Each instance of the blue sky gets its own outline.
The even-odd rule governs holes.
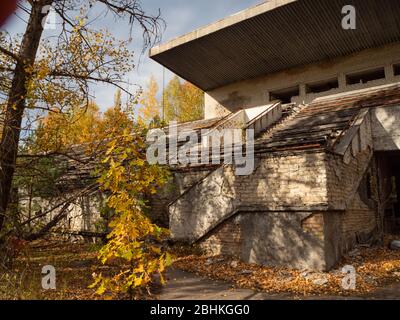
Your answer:
[[[232,14],[264,1],[260,0],[143,0],[142,3],[146,13],[157,13],[160,8],[161,14],[167,25],[166,29],[163,33],[163,42],[184,34],[204,25],[208,24]],[[129,75],[129,82],[145,86],[151,74],[155,76],[161,88],[162,84],[162,66],[148,58],[147,52],[141,56],[141,52],[142,42],[139,32],[134,38],[132,43],[129,48],[135,52],[136,62],[136,70]],[[126,40],[129,36],[126,22],[116,22],[111,15],[97,22],[99,26],[107,28],[115,37]],[[92,93],[96,98],[96,103],[100,106],[102,110],[112,105],[115,88],[108,86],[100,85],[92,88]],[[24,27],[24,23],[16,17],[12,17],[5,28],[12,33],[18,33],[23,31]],[[166,81],[171,78],[172,74],[166,71]]]

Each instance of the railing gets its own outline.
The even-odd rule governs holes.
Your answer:
[[[244,129],[254,129],[254,136],[256,136],[273,124],[279,120],[282,116],[282,106],[280,102],[276,102],[276,103],[267,108],[267,109],[246,124],[246,128]]]
[[[265,130],[270,126],[277,122],[282,116],[282,106],[280,102],[276,102],[272,104],[264,107],[258,107],[240,110],[227,117],[226,119],[211,130],[206,136],[202,137],[202,144],[205,148],[210,145],[210,138],[215,134],[225,129],[254,129],[254,135],[255,137]],[[252,113],[256,112],[254,117]]]

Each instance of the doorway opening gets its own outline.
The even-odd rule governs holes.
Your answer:
[[[400,157],[400,151],[391,151],[389,152],[380,152],[376,154],[378,166],[379,183],[381,203],[384,207],[383,227],[385,232],[391,234],[400,234]]]

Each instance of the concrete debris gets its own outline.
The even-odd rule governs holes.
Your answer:
[[[221,258],[216,259],[218,258],[208,258],[205,263],[205,265],[208,265],[206,266],[211,265],[217,263],[222,262],[225,260]]]
[[[328,275],[324,273],[316,273],[308,272],[304,272],[300,274],[300,276],[307,280],[308,280],[314,284],[314,285],[321,286],[325,285],[329,282]]]
[[[351,257],[355,257],[360,255],[360,253],[359,249],[355,249],[351,251],[347,254]]]
[[[326,277],[324,278],[319,278],[312,281],[313,284],[318,286],[322,286],[327,284],[329,282],[327,278]]]
[[[244,270],[239,273],[243,275],[248,275],[253,274],[253,271],[249,270]]]
[[[205,265],[208,265],[206,266],[213,264],[213,260],[210,258],[206,260]]]
[[[365,277],[364,278],[365,282],[371,285],[372,285],[376,286],[378,283],[375,277],[371,276],[367,276]]]
[[[400,240],[393,240],[390,245],[390,249],[393,250],[400,250]]]

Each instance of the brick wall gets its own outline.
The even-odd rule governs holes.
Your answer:
[[[246,262],[273,266],[277,265],[302,269],[309,269],[324,270],[328,268],[325,261],[323,233],[323,225],[322,214],[314,214],[306,212],[240,212],[234,217],[226,221],[207,235],[201,242],[201,247],[211,254],[218,255],[229,255]],[[313,225],[314,230],[303,230],[302,221],[307,221],[308,226]],[[315,230],[319,235],[314,234]]]
[[[200,183],[186,193],[170,207],[170,226],[173,237],[177,240],[195,241],[207,234],[210,230],[228,217],[240,207],[261,208],[268,211],[285,211],[289,210],[300,211],[313,209],[317,210],[327,205],[327,199],[325,157],[323,152],[302,152],[297,153],[273,154],[257,159],[254,172],[248,176],[236,176],[233,166],[224,166],[216,170]]]
[[[302,222],[301,226],[304,232],[306,232],[322,240],[324,239],[324,218],[323,213],[315,213],[310,216],[304,219]]]
[[[377,196],[377,176],[372,149],[369,148],[356,155],[351,155],[349,161],[344,161],[342,157],[333,155],[327,155],[327,186],[329,198],[329,204],[331,208],[341,210],[339,230],[331,230],[331,232],[340,232],[340,238],[337,242],[337,250],[343,253],[349,250],[358,243],[368,242],[371,238],[378,227],[377,212],[378,194]]]
[[[302,209],[312,206],[319,206],[325,204],[327,200],[326,179],[326,173],[324,159],[324,153],[317,152],[303,153],[281,155],[270,155],[260,159],[257,167],[253,174],[249,176],[238,177],[235,181],[235,188],[242,204],[260,204],[266,206],[271,210],[280,210],[290,208]]]
[[[343,216],[342,226],[341,231],[343,239],[343,252],[347,251],[353,247],[356,243],[368,243],[374,236],[374,232],[377,232],[378,223],[376,202],[371,199],[366,199],[363,186],[360,185],[357,193]],[[367,183],[363,179],[362,183]],[[377,190],[373,188],[372,191]]]
[[[242,236],[242,232],[240,220],[236,217],[225,222],[220,225],[204,239],[201,243],[201,247],[207,252],[214,255],[240,256],[240,247],[243,240]]]
[[[61,220],[57,227],[51,230],[55,232],[79,232],[83,231],[94,232],[104,232],[105,224],[101,212],[105,205],[105,196],[100,192],[94,192],[92,195],[77,197],[74,201],[69,204],[65,218]],[[50,210],[56,207],[53,211],[46,215],[31,222],[31,226],[36,229],[39,229],[48,223],[58,215],[63,207],[58,205],[64,202],[73,195],[69,194],[65,194],[63,197],[51,198],[50,199],[44,198],[34,197],[30,203],[29,198],[21,189],[20,193],[19,204],[19,212],[24,220],[27,220]]]
[[[376,209],[374,199],[368,199],[367,192],[366,177],[367,171],[372,178],[376,175],[372,160],[372,148],[367,148],[357,153],[350,151],[343,156],[322,152],[276,153],[257,159],[255,171],[249,176],[235,176],[232,166],[225,166],[210,175],[172,206],[171,225],[172,236],[180,240],[194,241],[202,237],[202,246],[214,254],[229,254],[251,263],[291,266],[297,268],[328,269],[334,265],[344,252],[350,249],[356,243],[367,239],[376,229]],[[369,192],[376,191],[375,180],[369,179]]]

